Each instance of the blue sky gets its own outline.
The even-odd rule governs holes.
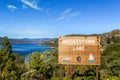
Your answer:
[[[40,38],[47,37],[51,38],[63,36],[69,34],[96,34],[108,32],[113,30],[114,29],[120,29],[120,0],[0,0],[0,37],[7,36],[10,38]]]

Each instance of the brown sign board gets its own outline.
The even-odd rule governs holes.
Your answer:
[[[100,37],[98,36],[82,36],[78,37],[60,37],[59,39],[58,54],[58,60],[59,64],[72,65],[100,65]]]

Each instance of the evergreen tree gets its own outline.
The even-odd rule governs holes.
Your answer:
[[[5,36],[2,41],[2,50],[6,52],[10,53],[14,52],[12,50],[12,47],[9,40],[7,36]]]
[[[15,80],[16,79],[16,75],[15,77],[16,74],[15,67],[15,57],[13,53],[12,55],[12,48],[9,40],[7,36],[5,36],[2,41],[2,47],[0,51],[0,80]]]
[[[57,80],[55,78],[55,76],[59,75],[58,72],[59,74],[58,70],[57,57],[55,56],[53,51],[45,51],[44,53],[34,52],[32,54],[28,55],[27,59],[27,63],[26,63],[28,66],[28,71],[26,73],[22,74],[21,79],[24,80],[50,80],[52,77],[53,80]]]

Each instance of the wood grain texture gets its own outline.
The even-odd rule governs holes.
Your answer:
[[[80,36],[82,37],[60,37],[58,41],[59,41],[58,52],[58,60],[59,64],[72,65],[100,65],[100,37],[98,36],[84,36],[86,37]],[[77,59],[78,56],[81,59]],[[78,61],[79,60],[81,61]]]

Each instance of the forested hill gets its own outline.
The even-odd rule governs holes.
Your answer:
[[[22,39],[10,39],[10,42],[13,44],[27,44],[31,43],[31,44],[35,43],[39,43],[48,41],[54,39],[52,38],[38,38],[32,39],[28,38],[24,38]],[[0,44],[2,40],[2,37],[0,37]]]
[[[118,29],[116,30],[114,30],[110,32],[104,33],[100,35],[101,37],[101,43],[104,47],[105,46],[109,44],[111,44],[120,43],[120,30]]]
[[[79,34],[75,34],[65,35],[68,36],[100,36],[101,38],[101,43],[102,47],[105,47],[109,44],[120,43],[120,29],[115,29],[117,30],[113,30],[113,31],[100,34],[93,34],[89,35]],[[48,45],[46,46],[57,47],[58,46],[57,39],[53,39],[55,40],[52,40],[42,43],[42,45]]]

